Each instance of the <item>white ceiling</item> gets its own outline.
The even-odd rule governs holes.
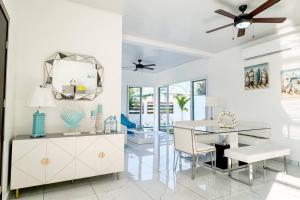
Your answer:
[[[153,72],[155,73],[175,67],[194,60],[199,59],[199,57],[176,52],[162,49],[151,46],[134,44],[123,43],[122,67],[126,70],[132,70],[136,67],[131,63],[135,62],[137,63],[138,58],[143,60],[142,64],[156,64],[155,69],[155,70],[147,70],[143,69],[138,71],[146,72],[150,72],[149,73]]]
[[[230,27],[207,35],[204,31],[217,27],[231,23],[231,19],[222,16],[213,12],[217,9],[223,9],[234,14],[239,14],[238,6],[242,4],[248,4],[248,13],[266,1],[267,0],[70,0],[72,1],[107,10],[123,14],[123,30],[124,34],[161,41],[177,45],[214,53],[234,46],[252,41],[252,29],[247,30],[246,36],[233,41],[232,38],[234,29]],[[283,24],[278,25],[274,24],[259,24],[254,26],[254,31],[257,39],[262,37],[280,32],[300,25],[300,19],[298,11],[300,6],[300,0],[281,0],[281,1],[257,16],[259,17],[286,17],[289,19]]]

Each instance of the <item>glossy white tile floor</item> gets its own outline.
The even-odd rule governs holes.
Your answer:
[[[175,174],[173,172],[173,151],[172,138],[164,134],[157,135],[155,144],[149,145],[139,145],[129,144],[126,149],[125,158],[125,172],[121,175],[120,180],[116,180],[116,176],[108,175],[75,181],[75,183],[67,182],[20,190],[20,199],[27,200],[100,200],[159,200],[157,199],[166,200],[170,199],[175,200],[203,200],[207,199],[224,200],[278,200],[300,200],[300,167],[293,165],[289,165],[289,174],[277,173],[270,171],[265,171],[259,166],[255,166],[255,178],[254,185],[251,187],[236,181],[229,179],[227,175],[220,172],[213,174],[209,168],[199,166],[195,180],[191,180],[191,164],[187,161],[182,160]],[[275,168],[282,168],[282,163],[278,161],[270,161],[268,164]],[[242,178],[246,176],[246,171],[240,171],[234,173]],[[14,199],[13,192],[10,199]]]

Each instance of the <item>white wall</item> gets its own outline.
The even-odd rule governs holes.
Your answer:
[[[95,101],[80,101],[76,102],[64,101],[57,101],[57,108],[46,109],[46,129],[47,133],[61,132],[65,130],[63,122],[59,115],[59,111],[64,107],[70,105],[81,106],[86,112],[86,116],[81,125],[81,131],[87,131],[89,126],[89,120],[90,110],[95,109],[98,103],[102,103],[104,110],[104,117],[116,114],[119,118],[121,111],[121,68],[122,46],[122,16],[79,4],[73,3],[68,1],[54,0],[30,0],[24,1],[14,0],[16,5],[16,14],[18,19],[22,19],[17,23],[16,38],[13,38],[18,41],[15,47],[17,51],[15,58],[17,60],[16,69],[16,91],[15,114],[15,135],[31,134],[32,124],[32,115],[35,109],[26,107],[35,87],[43,83],[44,70],[43,63],[46,59],[58,51],[68,52],[94,56],[104,67],[104,92]]]
[[[157,74],[155,81],[157,85],[162,85],[192,79],[196,79],[200,77],[208,77],[208,94],[211,96],[217,96],[223,98],[226,102],[227,106],[227,110],[234,112],[239,120],[256,121],[269,123],[272,128],[272,142],[281,145],[292,148],[291,160],[300,161],[300,99],[281,99],[280,92],[281,87],[280,82],[280,70],[289,65],[296,65],[300,66],[300,54],[299,50],[293,50],[289,52],[274,55],[252,60],[246,62],[242,60],[242,47],[237,47],[217,54],[213,57],[206,61],[195,61],[167,71]],[[269,68],[270,88],[257,90],[247,91],[244,90],[244,66],[262,63],[269,62]],[[284,43],[289,38],[282,38],[280,42]]]

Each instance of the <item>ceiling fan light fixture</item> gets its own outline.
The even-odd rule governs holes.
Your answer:
[[[244,29],[248,28],[251,24],[251,22],[247,20],[243,20],[235,24],[236,28],[240,29]]]

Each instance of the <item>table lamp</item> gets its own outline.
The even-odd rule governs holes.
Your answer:
[[[52,88],[46,88],[41,86],[36,88],[30,102],[29,107],[39,108],[38,109],[34,114],[33,117],[33,122],[32,137],[35,138],[40,137],[44,137],[45,135],[45,113],[40,112],[40,108],[56,107],[55,106],[55,104],[51,89]]]
[[[219,98],[210,96],[206,96],[205,101],[205,105],[206,107],[210,107],[210,120],[213,120],[213,107],[216,107],[220,106],[220,100]]]

